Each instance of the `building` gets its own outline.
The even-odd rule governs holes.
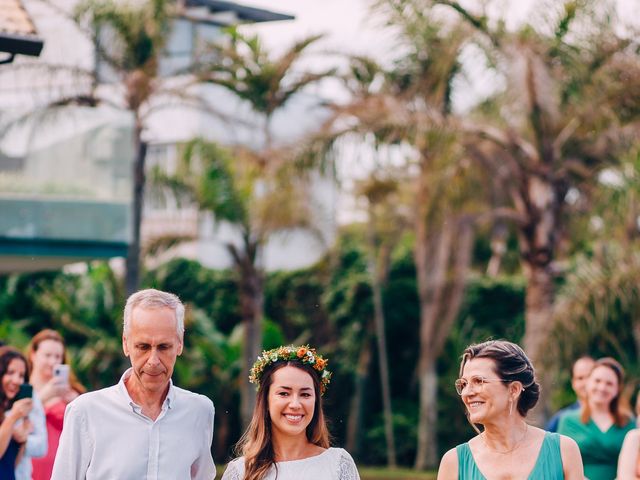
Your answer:
[[[16,54],[34,56],[38,56],[43,48],[43,41],[37,37],[35,28],[31,19],[19,0],[0,0],[0,52],[4,52],[7,54],[4,58],[0,58],[0,65],[13,62]]]
[[[0,210],[12,213],[0,216],[0,271],[24,271],[54,268],[73,262],[125,256],[131,233],[131,164],[133,153],[130,140],[132,120],[124,112],[108,108],[77,108],[71,113],[55,119],[55,128],[30,125],[27,134],[23,128],[0,144]],[[175,18],[165,55],[159,66],[169,82],[192,61],[199,46],[224,34],[223,27],[240,23],[288,20],[294,17],[231,2],[210,0],[187,0],[180,15]],[[196,136],[205,136],[223,142],[254,142],[251,129],[231,126],[180,104],[149,117],[144,139],[149,143],[148,168],[158,166],[170,171],[177,159],[178,145]],[[233,238],[234,230],[188,208],[148,198],[143,217],[142,232],[143,242],[159,236],[177,234],[196,237],[196,241],[183,246],[180,253],[214,267],[226,267],[230,262],[219,240]],[[47,42],[43,55],[43,62],[66,62],[86,69],[97,68],[103,89],[109,90],[113,74],[96,60],[91,45],[82,37],[63,27],[67,34],[56,36],[65,20],[55,17],[43,6],[33,2],[33,18]],[[0,109],[13,113],[35,108],[67,93],[70,77],[15,77],[10,95],[0,87]],[[266,249],[265,264],[268,268],[294,268],[313,261],[309,254],[308,242],[313,242],[319,256],[324,249],[323,243],[301,231],[274,240]],[[307,114],[314,99],[302,97],[275,121],[276,132],[301,133],[317,121],[316,114]],[[325,204],[320,210],[327,239],[333,236],[333,183],[318,179],[318,196]],[[235,116],[251,116],[246,107],[220,88],[203,87],[203,94],[215,99],[222,109]]]

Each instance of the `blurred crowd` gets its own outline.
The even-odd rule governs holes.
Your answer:
[[[24,354],[15,348],[6,345],[0,346],[0,415],[2,420],[0,426],[0,477],[4,480],[50,480],[53,465],[62,428],[66,405],[86,390],[78,380],[71,369],[66,356],[64,340],[60,334],[53,330],[46,329],[41,331],[33,337]]]
[[[465,351],[456,388],[465,404],[466,414],[479,435],[446,454],[440,467],[439,478],[473,478],[474,474],[466,475],[465,469],[493,469],[492,462],[500,459],[499,465],[506,465],[504,459],[530,458],[533,451],[534,471],[540,467],[547,443],[550,469],[555,461],[564,472],[563,478],[586,478],[590,480],[640,480],[640,431],[635,422],[640,413],[640,395],[633,413],[625,386],[625,373],[621,363],[610,357],[596,359],[586,356],[578,358],[571,367],[571,384],[577,400],[554,414],[542,430],[525,422],[526,413],[537,403],[539,388],[533,367],[520,347],[509,342],[493,341],[471,346]],[[62,429],[66,406],[86,390],[76,377],[67,358],[64,340],[57,331],[46,329],[34,336],[24,352],[7,345],[0,346],[0,478],[10,480],[50,480]],[[512,461],[508,467],[512,474],[517,470]]]

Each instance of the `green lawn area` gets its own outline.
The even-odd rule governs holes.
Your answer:
[[[436,480],[436,472],[419,472],[409,469],[405,469],[401,468],[392,470],[390,469],[379,467],[363,467],[359,466],[358,469],[362,480]],[[218,472],[217,480],[221,478],[226,465],[216,465]]]
[[[366,467],[358,467],[361,478],[361,480],[377,480],[381,479],[388,480],[436,480],[436,472],[419,472],[408,469],[394,469]]]

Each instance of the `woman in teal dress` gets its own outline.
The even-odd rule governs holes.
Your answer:
[[[462,355],[460,376],[454,385],[463,402],[468,420],[478,434],[468,442],[448,451],[442,459],[438,473],[437,480],[491,480],[495,478],[561,480],[583,480],[583,472],[579,449],[575,442],[568,437],[544,431],[527,423],[525,418],[529,410],[534,407],[539,398],[540,386],[536,381],[534,368],[522,349],[516,344],[505,341],[490,341],[469,346]]]
[[[584,464],[585,477],[591,480],[612,480],[616,479],[618,457],[626,434],[635,427],[631,417],[628,402],[622,394],[624,387],[624,370],[618,362],[611,358],[602,358],[596,362],[587,381],[587,401],[581,409],[567,414],[560,421],[558,432],[573,438],[578,444]]]

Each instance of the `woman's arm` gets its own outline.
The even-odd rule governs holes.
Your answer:
[[[458,480],[458,459],[457,452],[455,447],[444,454],[439,467],[437,476],[437,480]]]
[[[581,454],[577,443],[572,439],[561,434],[561,453],[564,476],[565,480],[584,480],[584,473]]]
[[[15,423],[20,419],[26,417],[31,409],[32,401],[30,398],[25,398],[15,402],[11,410],[5,414],[5,417],[0,425],[0,457],[4,455],[13,436],[13,431]]]
[[[618,460],[617,480],[638,480],[636,475],[638,462],[638,456],[640,448],[640,430],[635,429],[628,432],[624,440]]]

